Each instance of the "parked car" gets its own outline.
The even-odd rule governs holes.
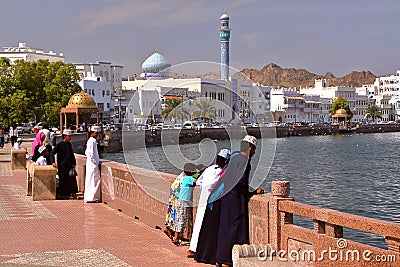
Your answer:
[[[58,134],[56,135],[60,134],[60,131],[57,127],[53,126],[54,127],[50,127],[50,131],[53,132],[55,133],[53,134]]]
[[[19,134],[26,133],[32,133],[33,131],[33,125],[30,123],[26,123],[22,124],[19,124],[17,127],[18,132]]]
[[[162,129],[174,129],[174,127],[175,126],[171,125],[164,124],[162,127]]]
[[[195,128],[195,124],[191,121],[187,121],[183,124],[182,128],[190,129],[194,129]]]
[[[34,133],[38,133],[41,129],[41,126],[45,123],[42,122],[40,122],[33,127],[33,131]]]

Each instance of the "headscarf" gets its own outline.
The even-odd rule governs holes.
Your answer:
[[[46,136],[45,135],[43,132],[39,132],[36,136],[32,146],[32,156],[35,152],[35,150],[38,146],[42,146],[43,144],[43,142]]]

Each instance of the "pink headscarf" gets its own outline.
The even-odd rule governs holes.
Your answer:
[[[43,142],[46,136],[45,135],[43,132],[39,132],[36,136],[32,146],[32,155],[34,154],[35,150],[38,146],[42,146],[43,144]]]

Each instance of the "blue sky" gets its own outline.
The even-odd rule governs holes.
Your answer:
[[[314,73],[323,74],[330,71],[337,76],[342,76],[353,70],[370,70],[376,75],[393,73],[400,68],[400,39],[398,17],[400,10],[400,0],[333,0],[329,1],[295,0],[271,0],[195,1],[173,0],[166,1],[106,0],[60,0],[10,1],[0,0],[0,47],[17,46],[19,42],[26,42],[29,46],[64,53],[66,63],[92,63],[98,61],[105,61],[124,66],[124,76],[140,73],[142,62],[158,48],[172,65],[192,61],[208,61],[219,62],[220,52],[218,34],[219,18],[225,7],[230,18],[231,34],[230,56],[231,66],[240,70],[247,67],[260,69],[265,65],[272,62],[284,67],[303,68]]]

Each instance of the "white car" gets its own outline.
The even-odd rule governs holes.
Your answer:
[[[174,129],[174,126],[172,125],[165,125],[165,123],[162,127],[162,129]]]

